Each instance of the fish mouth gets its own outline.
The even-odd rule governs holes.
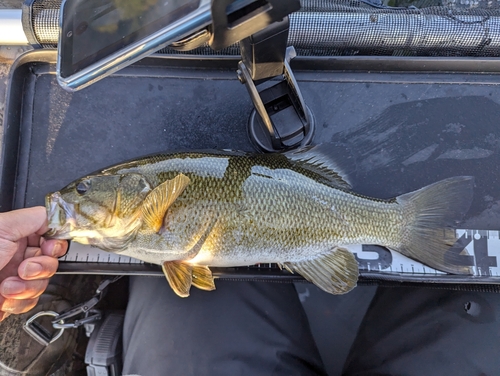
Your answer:
[[[55,239],[69,239],[71,238],[70,234],[74,223],[74,207],[63,200],[59,192],[55,192],[46,196],[45,203],[48,219],[48,226],[49,230],[44,234],[45,237]]]

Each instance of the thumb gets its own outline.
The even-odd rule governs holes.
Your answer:
[[[17,251],[18,247],[18,241],[30,235],[35,234],[41,235],[47,231],[47,217],[45,208],[40,206],[31,208],[16,210],[4,213],[0,213],[0,270],[7,264]]]

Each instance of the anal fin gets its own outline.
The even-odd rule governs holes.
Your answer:
[[[211,270],[206,266],[192,266],[192,285],[202,290],[209,291],[215,290],[215,285]]]
[[[181,261],[167,261],[162,264],[163,272],[171,287],[176,294],[181,297],[188,297],[192,285],[202,290],[209,291],[215,290],[215,285],[212,273],[207,266],[194,266]]]
[[[344,248],[335,248],[334,250],[310,260],[304,260],[297,262],[286,262],[282,265],[287,269],[298,273],[306,279],[325,291],[332,294],[343,294],[348,292],[356,286],[359,274],[358,268],[358,264],[353,254]]]
[[[178,296],[183,297],[189,297],[189,292],[192,284],[193,276],[193,267],[189,264],[178,261],[167,261],[162,264],[162,268],[165,275],[171,287]]]

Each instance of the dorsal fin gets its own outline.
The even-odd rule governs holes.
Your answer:
[[[346,150],[339,150],[340,146],[329,143],[308,146],[297,150],[285,152],[284,154],[288,159],[304,169],[311,171],[321,176],[335,187],[351,190],[351,185],[348,181],[348,174],[355,171],[355,166],[354,161],[350,155]],[[334,158],[335,155],[342,156],[342,158]]]
[[[190,179],[186,176],[182,174],[178,174],[175,178],[168,180],[161,184],[151,191],[145,199],[142,206],[142,217],[145,224],[155,232],[158,232],[162,227],[165,215],[168,209],[172,204],[190,183]]]

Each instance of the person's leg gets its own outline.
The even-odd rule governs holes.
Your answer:
[[[379,288],[365,316],[344,368],[344,375],[454,375],[491,375],[498,374],[500,367],[500,294],[491,293],[465,292],[424,288],[412,288],[397,287],[393,288]]]
[[[132,277],[130,285],[130,297],[124,324],[124,374],[155,375],[309,375],[324,374],[322,361],[310,332],[309,325],[293,284],[250,282],[216,281],[217,290],[208,292],[191,288],[191,296],[183,299],[175,295],[163,278]]]

